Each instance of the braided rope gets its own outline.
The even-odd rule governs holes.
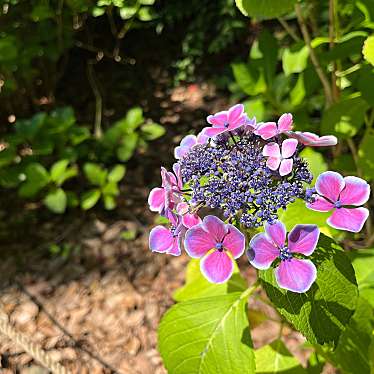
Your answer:
[[[15,343],[31,356],[54,374],[69,374],[69,371],[60,364],[54,361],[50,354],[49,354],[34,343],[29,340],[26,336],[16,331],[11,325],[6,314],[0,310],[0,332],[7,337],[13,342]]]

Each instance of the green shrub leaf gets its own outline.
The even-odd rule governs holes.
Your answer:
[[[67,202],[67,197],[65,193],[61,188],[58,188],[48,193],[44,199],[44,204],[53,212],[59,214],[64,213],[66,208]]]
[[[247,311],[247,302],[248,292],[235,293],[191,300],[176,304],[164,316],[159,327],[159,349],[166,368],[170,374],[198,373],[203,374],[231,373],[250,374],[255,373],[254,354],[252,348]]]
[[[49,183],[50,179],[48,172],[44,167],[44,166],[39,163],[31,163],[26,167],[25,171],[26,179],[24,183],[20,187],[18,191],[19,195],[26,198],[34,197],[37,193]]]
[[[293,51],[288,48],[285,49],[282,56],[282,64],[285,75],[288,76],[294,73],[300,73],[305,70],[308,61],[309,53],[307,46],[303,46],[302,48],[297,51]]]
[[[280,314],[284,317],[313,344],[327,344],[336,347],[340,336],[345,329],[356,307],[358,295],[358,290],[353,268],[348,258],[339,246],[329,238],[321,234],[317,248],[310,258],[317,267],[317,279],[308,292],[301,294],[295,293],[279,288],[276,282],[273,270],[260,271],[260,277],[268,296]]]
[[[156,123],[146,123],[148,124],[144,124],[141,128],[143,138],[148,141],[154,140],[160,137],[165,134],[165,128],[162,126]]]
[[[374,65],[374,35],[372,35],[367,38],[364,43],[362,52],[365,59],[367,61],[371,64]]]
[[[242,13],[246,16],[252,17],[260,19],[267,19],[276,18],[281,16],[292,11],[295,4],[298,0],[235,0],[237,6]]]
[[[117,164],[119,165],[114,166],[112,170],[109,172],[108,177],[108,181],[117,183],[122,180],[125,174],[126,169],[125,166],[121,165]]]
[[[83,193],[83,194],[81,198],[81,206],[83,210],[88,210],[95,206],[98,201],[99,200],[101,195],[101,191],[98,189],[93,189]]]
[[[99,165],[98,164],[90,163],[86,163],[83,167],[84,173],[88,180],[94,185],[101,186],[105,185],[105,184],[107,177],[108,172]]]

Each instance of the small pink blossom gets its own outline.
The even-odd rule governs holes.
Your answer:
[[[174,174],[172,172],[168,172],[163,166],[161,169],[162,187],[153,188],[150,192],[148,199],[148,203],[151,211],[157,212],[162,215],[166,215],[166,212],[173,209],[176,203],[180,202],[181,189],[183,188],[183,184],[181,180],[180,173],[180,168],[179,164],[174,164],[173,168]]]
[[[318,176],[315,186],[317,194],[313,195],[314,199],[313,203],[308,203],[307,207],[313,210],[324,212],[333,211],[332,215],[327,219],[327,223],[334,228],[354,232],[360,232],[369,215],[368,209],[359,206],[364,204],[368,201],[370,193],[370,185],[364,180],[360,178],[352,176],[343,177],[338,173],[331,171],[326,171]]]
[[[277,136],[282,133],[285,133],[293,129],[293,118],[291,113],[285,113],[279,118],[277,123],[273,122],[267,122],[259,124],[256,130],[255,129],[255,134],[261,136],[265,141],[273,137]]]
[[[209,215],[204,218],[202,223],[195,226],[189,229],[186,234],[184,244],[186,252],[193,258],[201,258],[200,264],[200,268],[204,276],[212,283],[225,283],[231,276],[234,269],[233,261],[244,253],[245,245],[245,237],[237,228],[230,224],[226,224],[216,217]]]
[[[177,159],[181,159],[189,152],[191,148],[198,144],[204,144],[208,141],[208,137],[201,133],[200,132],[197,136],[193,135],[188,135],[181,140],[180,145],[175,148],[174,153],[174,157]]]
[[[159,225],[153,228],[150,233],[149,238],[149,246],[152,252],[156,252],[170,254],[178,257],[181,253],[183,239],[186,229],[183,224],[181,217],[173,213],[169,212],[168,216],[170,223],[170,228],[168,229],[163,226]]]
[[[289,137],[297,139],[301,144],[308,146],[316,147],[329,146],[333,146],[337,144],[337,139],[335,136],[331,135],[321,136],[321,137],[316,134],[308,132],[301,132],[297,131],[295,132],[289,131],[287,134]]]
[[[281,149],[277,143],[273,142],[266,144],[263,149],[263,155],[268,157],[267,164],[266,164],[268,168],[274,171],[279,169],[279,175],[284,176],[290,174],[292,170],[293,166],[293,159],[291,158],[294,154],[296,150],[298,142],[296,139],[287,139],[282,142]]]
[[[272,263],[279,257],[280,263],[274,270],[277,282],[280,287],[294,292],[301,293],[308,291],[316,278],[317,272],[315,265],[309,260],[295,258],[293,254],[301,254],[305,256],[311,255],[314,251],[317,245],[319,237],[319,228],[315,225],[296,225],[288,235],[288,242],[286,245],[286,229],[282,222],[278,221],[274,223],[265,225],[265,233],[256,234],[251,240],[249,245],[248,256],[251,264],[258,269],[269,269]]]
[[[183,225],[187,228],[190,228],[202,222],[200,217],[195,213],[190,213],[189,209],[189,205],[185,202],[183,202],[178,204],[176,209],[178,214],[182,217],[182,221]]]
[[[209,127],[203,129],[202,134],[208,137],[213,137],[223,133],[237,129],[245,123],[247,118],[246,114],[244,112],[244,106],[241,104],[237,104],[229,109],[228,111],[222,111],[215,114],[207,117],[207,122],[213,126]]]

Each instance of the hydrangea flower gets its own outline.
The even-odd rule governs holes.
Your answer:
[[[296,150],[298,142],[296,139],[287,139],[282,142],[281,150],[279,146],[276,142],[269,143],[265,145],[263,151],[263,155],[269,157],[266,164],[268,168],[274,171],[279,169],[279,175],[284,176],[290,174],[292,170],[293,166],[293,159],[291,158],[294,154]]]
[[[228,111],[222,111],[215,114],[207,117],[207,122],[213,126],[203,129],[202,134],[209,137],[214,137],[225,132],[234,130],[238,128],[244,124],[247,120],[247,116],[244,112],[244,106],[241,104],[237,104],[229,109]]]
[[[185,227],[190,228],[200,223],[201,223],[201,218],[195,213],[190,213],[189,210],[189,205],[185,202],[183,202],[178,204],[176,209],[178,214],[182,217],[182,222]]]
[[[321,137],[316,134],[309,132],[301,132],[297,131],[295,132],[289,131],[287,134],[289,137],[297,139],[301,144],[308,146],[316,147],[329,146],[333,146],[337,144],[337,139],[335,136],[331,135],[321,136]]]
[[[265,233],[256,234],[250,241],[248,255],[251,264],[258,269],[269,269],[271,265],[277,258],[281,261],[274,271],[277,282],[280,287],[294,292],[301,293],[308,291],[316,278],[317,272],[315,265],[309,260],[295,258],[295,254],[301,254],[305,256],[311,255],[314,251],[318,242],[319,236],[319,228],[315,225],[296,225],[288,235],[287,245],[286,242],[286,229],[282,222],[277,221],[273,224],[265,224]]]
[[[173,168],[175,174],[169,172],[163,167],[161,167],[161,171],[162,187],[156,187],[151,190],[148,198],[148,202],[150,210],[158,213],[165,216],[167,211],[174,208],[175,203],[179,202],[180,198],[181,191],[183,184],[180,177],[180,166],[176,163]]]
[[[175,148],[174,153],[174,157],[177,159],[182,159],[184,155],[188,153],[191,148],[197,144],[203,144],[207,142],[208,139],[209,138],[201,133],[197,135],[199,136],[192,135],[188,135],[183,138],[180,143],[180,145]]]
[[[277,123],[273,122],[266,122],[258,125],[257,129],[255,130],[255,134],[261,136],[262,139],[267,140],[283,133],[287,133],[288,131],[292,130],[293,126],[293,119],[292,114],[288,113],[282,114]]]
[[[314,201],[307,204],[307,207],[313,210],[324,212],[333,211],[332,215],[327,219],[327,223],[334,228],[354,232],[360,232],[369,214],[368,208],[359,207],[368,201],[370,193],[370,187],[367,182],[360,178],[352,176],[343,177],[338,173],[331,171],[326,171],[318,176],[315,185],[315,189],[318,194],[313,195]]]
[[[230,224],[226,224],[216,217],[209,215],[204,218],[202,223],[191,228],[187,231],[184,243],[186,252],[193,258],[201,258],[200,267],[203,274],[210,282],[217,283],[222,283],[227,281],[232,275],[234,268],[233,261],[244,253],[245,245],[245,237],[237,228]]]
[[[156,252],[170,254],[174,256],[179,256],[181,253],[183,239],[186,229],[183,224],[180,216],[170,213],[168,216],[170,223],[170,228],[168,229],[163,226],[159,225],[153,228],[150,233],[149,238],[149,246],[152,252]]]

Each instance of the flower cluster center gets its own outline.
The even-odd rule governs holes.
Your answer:
[[[293,256],[292,255],[292,254],[287,246],[285,246],[280,248],[280,256],[281,261],[291,260]]]

